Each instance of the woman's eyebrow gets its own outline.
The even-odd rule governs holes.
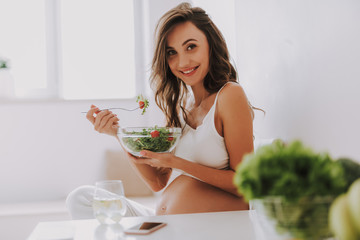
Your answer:
[[[186,45],[188,42],[193,41],[198,41],[195,39],[188,39],[182,43],[182,46]],[[166,49],[173,49],[173,47],[166,45]]]
[[[189,42],[190,41],[198,41],[195,39],[187,39],[187,40],[183,42],[182,46],[183,46]]]

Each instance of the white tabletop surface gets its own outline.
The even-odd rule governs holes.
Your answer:
[[[251,220],[250,211],[231,211],[227,212],[217,212],[209,213],[187,214],[172,215],[145,217],[127,217],[122,219],[119,225],[112,225],[112,227],[108,227],[99,224],[96,219],[53,222],[40,222],[27,240],[63,240],[67,239],[82,240],[97,240],[112,239],[139,240],[144,239],[148,240],[171,239],[175,240],[180,239],[208,240],[215,239],[213,240],[240,239],[249,240],[256,239],[254,225]],[[143,221],[157,221],[168,223],[166,226],[148,235],[143,236],[137,235],[126,235],[122,233],[122,229],[132,226]]]

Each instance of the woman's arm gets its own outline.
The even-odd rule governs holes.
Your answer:
[[[227,150],[229,155],[229,164],[232,172],[231,177],[231,184],[233,184],[233,180],[236,168],[241,162],[244,156],[249,153],[253,152],[254,148],[253,143],[253,112],[243,89],[239,84],[227,84],[220,93],[218,97],[218,107],[217,105],[218,113],[217,115],[220,119],[222,128],[222,132]],[[233,191],[237,192],[235,186],[233,185]],[[217,127],[217,131],[221,127]]]
[[[172,169],[170,168],[163,168],[153,167],[149,165],[141,164],[136,163],[137,158],[128,153],[127,152],[130,163],[140,176],[153,191],[159,191],[165,187],[171,175]],[[114,137],[121,143],[117,135],[117,131],[119,126],[118,123],[119,120],[115,114],[108,110],[100,111],[96,106],[92,105],[86,116],[89,121],[94,125],[94,129],[100,133],[104,133]],[[125,153],[127,151],[124,149]]]
[[[161,190],[166,186],[168,181],[170,178],[172,172],[172,168],[164,167],[160,167],[152,166],[148,164],[143,164],[138,162],[140,158],[134,156],[129,153],[123,148],[123,150],[127,153],[128,159],[131,165],[138,174],[153,191],[157,192]],[[120,138],[116,137],[122,147],[123,147],[120,142]]]
[[[217,109],[215,124],[218,131],[224,138],[230,160],[229,164],[230,170],[220,170],[201,165],[196,163],[185,160],[168,153],[155,153],[147,151],[142,151],[141,154],[150,159],[139,159],[138,162],[149,164],[154,166],[169,167],[179,169],[198,178],[207,183],[222,189],[233,194],[238,195],[237,190],[233,183],[236,166],[241,162],[244,155],[253,151],[253,139],[252,116],[252,112],[250,108],[245,94],[241,86],[234,84],[227,84],[219,94],[216,110]]]

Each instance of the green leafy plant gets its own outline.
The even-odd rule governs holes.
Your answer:
[[[327,223],[328,210],[335,197],[345,192],[348,186],[344,169],[339,161],[335,161],[326,153],[316,153],[311,148],[304,146],[302,142],[297,140],[287,144],[280,140],[276,140],[271,144],[260,147],[256,152],[246,155],[243,159],[242,163],[238,166],[234,180],[239,192],[244,196],[247,201],[251,201],[255,203],[262,214],[270,221],[275,222],[275,228],[279,234],[287,233],[294,237],[302,239],[316,239],[332,236]]]
[[[345,172],[346,188],[347,189],[351,186],[353,182],[360,178],[360,164],[349,158],[342,157],[342,158],[337,159],[337,162],[341,165]]]
[[[241,164],[238,166],[234,182],[241,194],[248,200],[270,196],[281,196],[288,200],[295,201],[303,197],[324,196],[336,196],[346,191],[346,182],[343,168],[326,153],[316,153],[308,147],[305,147],[299,140],[286,144],[279,139],[271,144],[261,147],[254,153],[249,154],[245,156]]]
[[[5,69],[9,68],[8,64],[8,60],[4,59],[5,58],[0,58],[0,69]]]

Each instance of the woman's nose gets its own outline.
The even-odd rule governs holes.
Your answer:
[[[178,64],[179,68],[187,67],[189,65],[190,61],[189,56],[186,55],[188,54],[182,54],[180,55],[179,53],[179,59]]]

